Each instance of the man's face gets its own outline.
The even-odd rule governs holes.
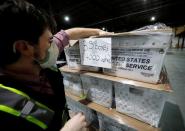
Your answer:
[[[39,43],[36,47],[35,45],[34,57],[38,60],[44,60],[44,59],[46,56],[47,51],[49,48],[51,44],[52,40],[53,37],[51,32],[47,29],[46,29],[42,35],[41,35],[39,39]]]

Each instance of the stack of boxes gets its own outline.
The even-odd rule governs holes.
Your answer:
[[[152,32],[152,31],[147,32],[143,31],[137,31],[139,32],[125,33],[118,34],[111,36],[106,36],[112,39],[112,68],[110,69],[103,68],[101,73],[99,67],[82,66],[80,62],[80,54],[79,45],[77,44],[71,47],[67,47],[65,50],[68,66],[69,68],[74,69],[82,70],[95,71],[105,75],[103,76],[110,75],[125,78],[134,80],[156,84],[160,83],[164,77],[161,72],[163,65],[163,61],[171,40],[171,34],[167,31],[156,31]],[[155,127],[158,127],[161,116],[168,93],[154,89],[150,89],[150,87],[145,88],[140,85],[129,84],[122,82],[117,82],[113,80],[107,80],[106,77],[102,79],[90,76],[85,75],[82,73],[78,74],[71,74],[71,77],[68,77],[68,73],[63,72],[64,76],[64,83],[65,87],[71,83],[73,84],[73,88],[70,92],[79,96],[85,96],[89,100],[96,103],[108,108],[115,108],[117,112],[123,113],[142,121],[147,123]],[[108,121],[101,113],[98,113],[99,123],[99,127],[103,129]],[[116,126],[113,124],[114,127],[109,127],[113,130],[128,131],[132,130],[126,126],[125,129],[121,129],[121,126]],[[76,90],[76,93],[72,92]],[[72,75],[75,77],[77,78],[73,78]]]

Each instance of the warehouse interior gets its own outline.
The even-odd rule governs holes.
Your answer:
[[[83,112],[87,118],[86,119],[90,124],[84,131],[185,131],[185,41],[184,42],[185,34],[185,0],[84,0],[25,0],[47,13],[52,22],[52,33],[55,34],[61,30],[65,30],[73,28],[90,28],[99,29],[103,31],[113,33],[103,36],[96,36],[69,41],[70,44],[64,48],[59,57],[57,65],[63,76],[63,81],[66,99],[71,116],[78,112]],[[103,42],[111,45],[110,50],[106,47],[111,53],[111,63],[107,60],[107,64],[89,62],[93,58],[86,60],[85,56],[89,53],[98,54],[101,58],[105,53],[92,44],[98,44],[98,41],[101,45]],[[153,69],[153,74],[147,73]],[[137,55],[142,58],[136,60]],[[94,46],[88,47],[87,43]],[[138,63],[144,66],[135,65]],[[89,50],[95,48],[96,51]],[[156,75],[156,80],[152,79]],[[126,62],[131,63],[129,66]],[[1,1],[1,5],[4,1]],[[86,62],[89,64],[84,64]]]
[[[185,79],[184,75],[185,71],[184,67],[185,63],[184,57],[184,42],[185,18],[183,14],[184,10],[185,2],[182,0],[128,0],[116,0],[112,1],[102,0],[74,1],[70,0],[66,1],[58,1],[54,2],[48,0],[48,4],[42,5],[52,10],[51,12],[54,12],[54,16],[59,23],[58,28],[59,28],[84,27],[100,28],[112,32],[125,32],[134,30],[147,25],[151,25],[157,23],[164,23],[172,28],[174,33],[173,39],[171,44],[171,48],[168,52],[165,59],[165,64],[173,90],[173,95],[170,95],[169,101],[166,105],[165,109],[166,113],[163,119],[166,119],[165,124],[162,129],[165,131],[177,131],[184,130],[185,121],[185,105],[183,101],[185,95],[184,84],[183,80]],[[70,17],[70,21],[66,22],[64,19],[65,15]],[[155,17],[155,20],[152,20],[152,17]],[[174,126],[168,126],[172,124]],[[47,7],[50,5],[52,7]]]

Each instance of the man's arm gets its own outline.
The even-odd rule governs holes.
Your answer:
[[[87,37],[92,36],[97,36],[101,35],[110,34],[110,32],[107,32],[99,29],[89,28],[72,28],[64,31],[68,34],[70,40],[77,40],[78,39]]]
[[[62,52],[65,46],[69,44],[69,40],[76,40],[82,38],[93,36],[97,36],[104,35],[112,34],[112,33],[104,31],[99,29],[89,28],[73,28],[69,29],[64,31],[64,30],[59,31],[58,33],[54,35],[53,40],[57,45],[59,48],[60,52]]]

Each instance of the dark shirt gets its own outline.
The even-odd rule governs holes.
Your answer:
[[[15,88],[25,93],[31,97],[33,99],[47,106],[56,112],[53,118],[53,119],[49,125],[47,130],[50,131],[59,131],[62,127],[63,126],[62,121],[62,117],[63,109],[64,111],[65,109],[69,119],[68,111],[65,107],[66,102],[63,83],[63,78],[59,70],[58,71],[54,71],[50,69],[42,69],[39,76],[34,76],[22,74],[14,74],[9,72],[1,71],[0,72],[0,84],[2,84],[9,87]],[[0,131],[7,130],[16,130],[20,131],[23,130],[38,131],[42,130],[40,127],[30,122],[29,122],[23,118],[14,116],[10,114],[0,111]]]

